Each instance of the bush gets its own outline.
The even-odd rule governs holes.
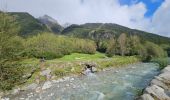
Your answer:
[[[165,68],[168,64],[168,58],[155,58],[157,59],[152,59],[152,62],[158,63],[160,68],[161,69]]]
[[[74,38],[70,38],[62,36],[57,36],[53,34],[47,33],[49,34],[45,33],[44,34],[40,34],[36,36],[31,37],[33,38],[28,38],[26,41],[25,45],[26,51],[25,55],[31,57],[35,57],[39,58],[44,57],[47,59],[53,59],[59,57],[63,57],[61,56],[67,55],[71,53],[83,53],[92,54],[96,52],[96,47],[94,42],[89,40],[80,39]]]
[[[165,51],[158,45],[151,42],[146,42],[145,44],[145,48],[146,46],[148,56],[152,56],[153,58],[157,58],[166,57],[167,55]]]
[[[23,69],[21,65],[15,62],[11,63],[11,61],[7,61],[9,62],[1,62],[0,65],[1,70],[0,73],[1,78],[0,81],[0,90],[8,90],[12,89],[15,85],[21,84],[23,81],[22,77],[23,75]]]

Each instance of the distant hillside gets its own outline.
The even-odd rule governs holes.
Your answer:
[[[63,29],[64,28],[60,25],[59,24],[56,20],[51,17],[47,15],[45,15],[43,16],[38,18],[39,21],[47,26],[49,30],[50,30],[55,33],[60,33]]]
[[[101,23],[85,23],[87,24],[79,25],[75,25],[75,24],[70,26],[66,28],[61,32],[63,33],[61,34],[75,37],[84,38],[88,38],[96,40],[108,39],[110,38],[117,37],[122,33],[124,33],[128,35],[128,36],[132,35],[136,35],[139,36],[144,42],[145,40],[149,41],[159,44],[170,44],[170,38],[161,36],[154,34],[138,30],[132,29],[122,26],[116,24],[108,23],[103,24]]]
[[[15,17],[20,27],[20,35],[23,36],[33,35],[43,31],[48,31],[47,27],[38,20],[28,13],[22,12],[9,12],[10,15]]]

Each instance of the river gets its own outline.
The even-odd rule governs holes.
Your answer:
[[[159,68],[158,64],[150,63],[137,63],[139,64],[134,64],[126,66],[120,67],[122,68],[117,68],[110,70],[102,71],[89,76],[74,77],[67,79],[63,82],[59,81],[53,81],[52,83],[52,87],[41,92],[37,93],[33,91],[25,91],[21,92],[17,95],[13,95],[9,96],[10,100],[61,100],[131,100],[135,99],[139,92],[141,92],[143,88],[145,88],[156,75],[159,74]]]

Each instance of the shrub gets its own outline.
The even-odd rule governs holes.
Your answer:
[[[153,59],[152,62],[158,63],[160,68],[161,69],[165,68],[168,64],[168,58],[155,58],[157,59]]]
[[[83,53],[92,54],[96,52],[96,47],[94,42],[90,40],[80,39],[74,38],[70,38],[62,36],[57,36],[53,34],[47,33],[49,34],[45,33],[44,34],[40,34],[27,39],[25,44],[26,48],[26,56],[33,57],[42,58],[40,57],[45,57],[47,59],[53,59],[59,57],[63,57],[61,56],[67,55],[71,53]]]

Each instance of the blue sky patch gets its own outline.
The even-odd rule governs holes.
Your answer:
[[[123,5],[129,5],[129,6],[137,3],[142,2],[146,5],[147,9],[147,12],[145,13],[145,17],[152,17],[152,16],[154,13],[161,5],[164,1],[165,0],[119,0],[120,4]]]

